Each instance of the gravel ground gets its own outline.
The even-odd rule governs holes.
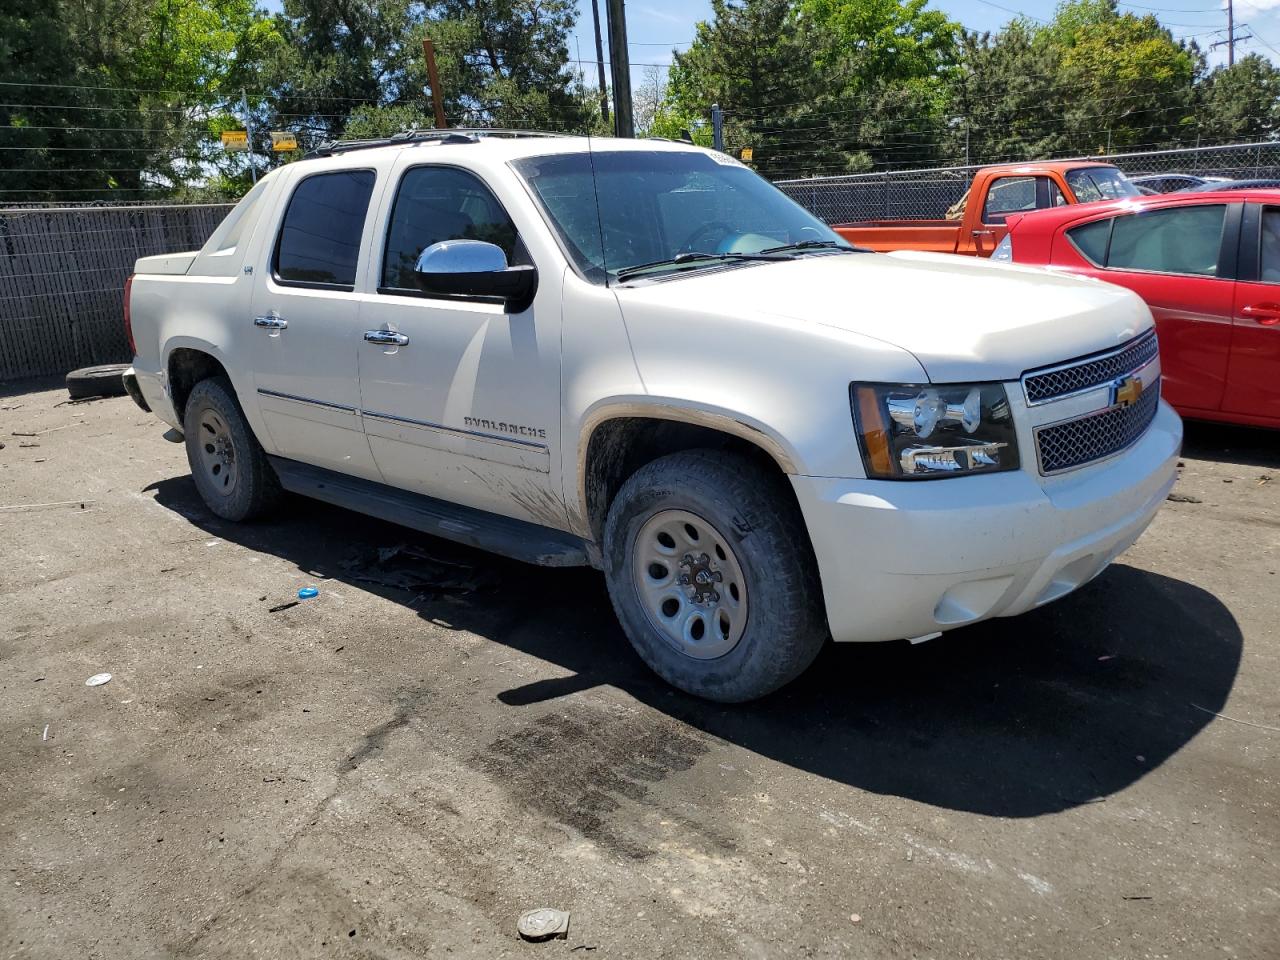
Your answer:
[[[1034,614],[960,630],[923,646],[832,647],[801,681],[759,704],[729,708],[687,699],[650,677],[619,632],[597,573],[526,568],[303,500],[269,523],[230,526],[202,509],[180,448],[126,398],[59,406],[66,394],[49,383],[0,389],[0,880],[0,957],[593,957],[1118,958],[1280,957],[1280,635],[1280,442],[1275,434],[1193,426],[1175,495],[1140,542],[1094,584]],[[519,913],[544,904],[573,911],[568,940],[526,945],[514,935]],[[320,597],[279,610],[309,583]],[[84,680],[106,670],[114,679],[92,688]]]

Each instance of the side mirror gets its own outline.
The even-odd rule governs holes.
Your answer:
[[[424,293],[449,297],[480,297],[491,298],[505,302],[509,311],[517,312],[530,306],[537,288],[537,272],[534,266],[509,266],[503,250],[494,244],[478,240],[459,239],[438,242],[426,248],[415,263],[415,275],[419,287]]]

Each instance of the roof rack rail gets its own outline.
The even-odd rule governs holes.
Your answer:
[[[482,139],[491,137],[506,138],[545,138],[566,136],[558,133],[500,128],[447,128],[443,129],[415,129],[403,131],[386,137],[363,139],[326,141],[307,153],[304,159],[332,156],[355,150],[419,142],[433,142],[458,144],[477,143]]]

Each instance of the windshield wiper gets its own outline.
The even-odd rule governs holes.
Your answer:
[[[786,258],[770,255],[767,250],[755,253],[722,253],[688,252],[678,254],[674,257],[633,266],[619,271],[616,275],[617,280],[622,281],[657,268],[675,267],[708,261],[773,261]]]
[[[861,252],[858,248],[848,247],[839,241],[806,239],[798,242],[772,247],[759,251],[762,254],[774,254],[793,251],[815,250],[822,249],[838,249],[850,252]]]

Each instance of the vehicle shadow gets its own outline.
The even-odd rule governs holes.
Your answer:
[[[462,629],[561,666],[573,676],[539,681],[500,693],[499,700],[513,709],[606,684],[700,730],[796,769],[866,790],[990,816],[1028,817],[1097,802],[1129,786],[1188,743],[1226,701],[1241,659],[1242,635],[1232,615],[1214,596],[1188,583],[1118,564],[1076,594],[1027,615],[963,628],[928,644],[829,645],[812,669],[784,690],[755,703],[732,706],[708,703],[673,691],[644,668],[616,624],[600,574],[591,570],[548,570],[497,558],[323,504],[297,500],[272,522],[237,525],[209,515],[188,476],[152,484],[157,501],[214,536],[287,560],[303,571],[403,602],[434,623]],[[447,564],[479,569],[489,584],[442,602],[419,591],[366,583],[353,558],[407,542]]]
[[[1267,468],[1280,469],[1280,431],[1267,429],[1201,421],[1185,420],[1183,455],[1193,458]]]

